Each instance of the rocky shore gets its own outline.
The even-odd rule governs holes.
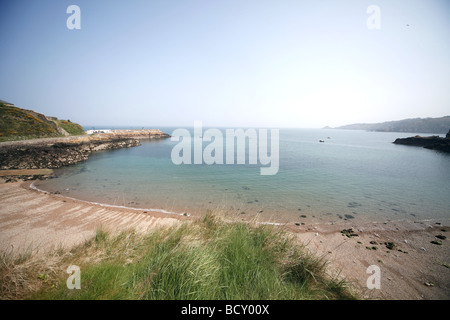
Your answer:
[[[413,146],[420,146],[428,149],[437,150],[444,152],[450,153],[450,129],[445,138],[437,136],[433,136],[423,137],[419,136],[404,138],[399,138],[392,143],[397,144]]]
[[[123,132],[103,134],[97,134],[85,136],[76,136],[60,138],[49,138],[28,140],[7,142],[0,143],[0,173],[5,172],[2,175],[3,179],[14,181],[13,177],[20,178],[27,177],[27,179],[46,178],[52,177],[47,172],[44,174],[16,174],[13,170],[48,169],[53,169],[87,160],[92,152],[103,150],[108,150],[132,147],[140,145],[140,139],[160,139],[169,137],[169,135],[159,132],[152,134],[138,130],[131,130],[128,132]],[[5,170],[10,170],[11,175],[6,175]]]

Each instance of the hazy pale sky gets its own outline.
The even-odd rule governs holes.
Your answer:
[[[56,1],[52,0],[26,1],[15,0],[0,2],[0,98],[20,107],[80,123],[85,126],[98,125],[153,126],[192,126],[195,120],[202,121],[204,126],[275,127],[312,127],[335,126],[359,122],[377,122],[417,117],[438,117],[450,114],[450,1],[446,0],[332,0],[328,1],[276,0],[200,0]],[[66,22],[71,15],[65,12],[70,5],[78,5],[81,11],[81,29],[68,30]],[[375,21],[374,11],[366,12],[370,4],[379,8],[379,29],[369,29],[366,23]]]

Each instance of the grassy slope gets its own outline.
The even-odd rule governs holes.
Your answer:
[[[86,133],[85,132],[82,126],[76,123],[74,123],[69,120],[55,120],[53,121],[71,135],[83,135]]]
[[[63,136],[58,129],[58,127],[62,128],[72,135],[77,135],[86,134],[80,125],[63,120],[49,120],[43,115],[30,110],[27,110],[15,107],[6,106],[0,103],[0,141],[7,141],[28,139],[48,137],[56,137]]]
[[[0,269],[0,282],[12,284],[1,288],[0,298],[61,299],[231,299],[343,299],[354,298],[344,282],[325,276],[325,262],[307,253],[285,233],[272,226],[252,226],[246,223],[226,223],[214,216],[208,215],[201,221],[184,223],[180,226],[143,235],[130,231],[114,236],[99,230],[95,238],[69,252],[60,249],[54,256],[42,258],[42,263],[32,263],[31,257],[19,258],[13,261],[4,256]],[[67,277],[66,268],[72,264],[79,266],[81,271],[81,290],[68,290],[66,284]]]

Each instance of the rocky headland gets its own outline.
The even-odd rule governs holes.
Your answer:
[[[447,137],[431,136],[423,137],[418,135],[413,137],[403,138],[399,138],[392,143],[397,144],[413,146],[420,146],[428,149],[437,150],[444,152],[450,153],[450,129],[446,136]]]
[[[74,136],[58,138],[49,138],[26,140],[4,142],[0,143],[0,174],[5,181],[14,181],[18,179],[28,180],[33,179],[45,179],[52,176],[54,172],[44,171],[36,171],[36,169],[55,169],[63,166],[72,165],[82,161],[86,161],[91,153],[100,150],[109,150],[139,146],[141,139],[162,139],[170,136],[158,130],[152,132],[140,130],[122,130],[119,132],[105,133],[82,136]],[[35,170],[30,175],[27,170]]]

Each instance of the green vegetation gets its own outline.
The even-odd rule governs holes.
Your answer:
[[[421,118],[407,119],[396,121],[392,121],[380,123],[373,123],[369,124],[365,123],[345,125],[345,126],[338,127],[335,129],[369,130],[367,131],[394,132],[424,133],[446,134],[449,130],[450,126],[450,116],[444,116],[446,117],[434,118]]]
[[[58,137],[63,136],[67,133],[70,135],[81,135],[86,133],[81,126],[68,120],[59,120],[56,118],[47,119],[44,115],[33,111],[6,105],[0,102],[0,141],[9,141],[29,139],[49,137]]]
[[[74,123],[69,120],[61,120],[55,119],[57,120],[53,120],[57,125],[63,129],[68,133],[71,135],[83,135],[86,133],[85,132],[82,126],[76,123]]]
[[[4,284],[0,292],[1,298],[53,299],[204,299],[355,299],[344,281],[332,279],[325,274],[326,262],[307,253],[291,236],[274,226],[257,226],[242,222],[238,223],[226,222],[213,215],[207,215],[203,220],[187,222],[169,229],[161,229],[144,234],[128,231],[115,235],[99,230],[94,238],[70,251],[58,250],[53,254],[41,259],[42,263],[31,263],[33,257],[27,256],[13,260],[3,257],[0,269],[0,282]],[[67,276],[66,270],[69,265],[78,265],[81,271],[81,289],[68,290],[66,284]]]

